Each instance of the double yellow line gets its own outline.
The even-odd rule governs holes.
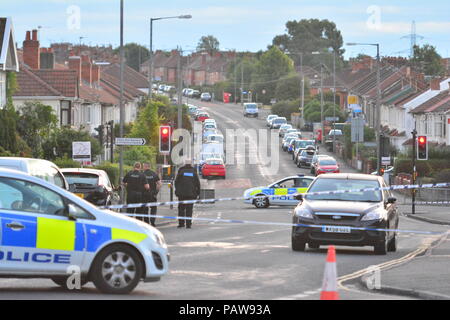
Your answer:
[[[447,238],[450,233],[448,230],[445,234],[438,236],[430,237],[424,240],[420,247],[414,251],[398,259],[388,261],[378,265],[372,266],[338,278],[338,287],[343,290],[350,291],[356,291],[358,290],[353,290],[345,286],[344,283],[361,277],[373,273],[373,269],[378,269],[381,271],[386,270],[405,263],[409,262],[415,258],[428,250],[432,247],[435,247],[445,239]]]

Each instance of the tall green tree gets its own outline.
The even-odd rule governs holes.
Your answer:
[[[212,35],[208,35],[206,36],[202,36],[197,45],[197,51],[205,51],[209,53],[211,55],[213,55],[220,50],[220,43],[217,38]]]
[[[17,124],[17,117],[12,100],[12,96],[17,87],[16,74],[13,72],[7,72],[6,82],[7,92],[6,91],[7,104],[2,110],[0,105],[0,146],[6,151],[8,151],[14,154],[18,153],[18,140],[16,132]]]
[[[33,157],[39,158],[43,156],[42,143],[49,139],[51,132],[57,128],[58,119],[52,107],[43,104],[39,102],[27,102],[21,107],[17,124],[17,130],[19,134],[29,146],[33,146]]]
[[[278,82],[294,72],[293,61],[277,47],[273,46],[261,56],[256,65],[254,73],[252,75],[252,87],[254,92],[258,94],[259,100],[266,104],[268,104],[275,95]]]
[[[294,20],[286,22],[286,27],[287,33],[275,37],[272,42],[272,45],[277,46],[285,53],[291,53],[296,65],[300,65],[300,55],[297,53],[303,53],[303,64],[313,66],[325,60],[327,61],[327,65],[331,65],[333,56],[324,54],[317,56],[311,55],[312,52],[328,53],[327,52],[335,53],[337,58],[337,66],[341,65],[345,50],[343,48],[343,38],[335,23],[328,20],[310,19],[304,19],[299,21]]]
[[[140,65],[150,58],[149,50],[145,47],[136,43],[129,43],[124,46],[124,53],[126,64],[137,71],[141,70],[140,69]],[[116,48],[114,52],[119,55],[120,49],[121,48]]]
[[[414,48],[414,55],[411,60],[411,61],[415,67],[426,75],[433,76],[438,76],[442,75],[446,72],[442,63],[442,58],[437,52],[435,47],[428,44],[426,44],[421,47],[416,45]]]

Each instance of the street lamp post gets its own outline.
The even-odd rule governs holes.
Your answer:
[[[376,46],[377,50],[377,79],[376,83],[377,88],[376,103],[375,122],[376,130],[377,156],[377,172],[380,176],[381,170],[381,156],[382,158],[381,151],[381,74],[380,67],[381,69],[380,54],[380,45],[377,43],[347,43],[348,46]]]
[[[165,17],[151,18],[150,21],[150,49],[148,71],[149,91],[148,96],[150,100],[152,98],[153,76],[153,21],[163,20],[170,19],[190,19],[193,17],[190,15],[182,15],[178,16]]]

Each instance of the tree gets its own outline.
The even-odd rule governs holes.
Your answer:
[[[16,132],[17,121],[17,117],[12,100],[12,96],[17,87],[16,76],[15,72],[7,72],[6,83],[7,90],[6,94],[7,102],[6,106],[2,109],[0,109],[0,145],[4,150],[15,154],[19,151],[18,148],[18,144]]]
[[[209,36],[202,36],[197,45],[197,51],[205,51],[212,55],[213,55],[220,50],[219,49],[220,44],[218,40],[218,39],[211,35],[207,35]]]
[[[130,67],[134,69],[139,72],[140,70],[140,65],[144,62],[150,58],[149,50],[147,48],[136,43],[129,43],[124,46],[124,53],[126,64]],[[115,54],[119,54],[120,50],[120,48],[116,48],[114,51]]]
[[[306,121],[311,122],[321,122],[322,115],[321,110],[321,104],[319,100],[313,99],[305,105],[304,113]],[[341,111],[339,106],[329,102],[325,102],[323,108],[323,117],[335,117],[333,116],[339,117],[339,122],[345,121],[346,117]]]
[[[58,121],[57,117],[52,107],[48,106],[36,101],[37,102],[27,102],[21,107],[17,125],[17,130],[19,134],[29,146],[33,146],[32,156],[36,158],[41,158],[43,155],[42,143],[48,140],[51,132],[56,129]]]
[[[428,44],[421,47],[416,45],[414,48],[414,54],[412,58],[412,62],[415,67],[426,75],[433,76],[439,76],[444,74],[445,72],[444,68],[442,64],[442,58],[437,52],[435,47]]]
[[[290,100],[298,99],[301,95],[302,83],[302,78],[296,73],[291,74],[287,77],[280,80],[277,85],[275,93],[275,97],[277,101]],[[305,90],[304,88],[305,99],[309,99],[309,86],[305,78]]]
[[[99,143],[98,139],[91,137],[89,133],[82,128],[79,130],[74,130],[70,128],[66,127],[61,127],[63,128],[58,128],[52,131],[48,140],[42,145],[43,149],[44,158],[52,161],[57,158],[72,157],[72,142],[81,141],[91,141],[91,149],[92,161],[95,161],[98,156],[102,153],[102,148]]]
[[[278,48],[274,46],[263,54],[256,64],[252,77],[252,88],[254,92],[258,94],[259,100],[266,104],[268,104],[275,95],[277,84],[281,80],[294,72],[293,61]]]
[[[165,105],[161,102],[152,100],[147,103],[147,104],[143,110],[141,110],[136,121],[131,130],[129,137],[138,138],[144,138],[150,146],[157,147],[159,142],[158,141],[160,118],[158,112],[160,106]]]
[[[328,20],[308,19],[304,19],[299,21],[288,21],[286,24],[286,34],[276,36],[272,42],[273,46],[278,46],[284,53],[303,53],[303,64],[312,66],[325,59],[329,60],[332,59],[332,55],[326,55],[314,56],[307,53],[314,52],[329,52],[330,49],[335,53],[338,59],[337,66],[339,65],[345,51],[343,48],[343,39],[341,33],[337,28],[335,23]],[[300,65],[300,55],[292,55],[295,60],[296,64]]]

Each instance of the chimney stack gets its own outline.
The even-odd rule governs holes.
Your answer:
[[[81,82],[81,58],[78,56],[70,56],[69,59],[68,65],[70,70],[74,70],[77,71],[77,75],[80,82]]]
[[[30,31],[27,31],[26,35],[26,39],[23,43],[23,60],[26,65],[27,65],[32,69],[40,69],[40,54],[39,41],[37,40],[38,36],[38,31],[36,30],[32,30],[32,37],[30,40]]]
[[[88,55],[82,55],[81,58],[81,79],[86,82],[90,87],[92,83],[92,66],[91,61]]]
[[[40,51],[40,65],[41,69],[54,69],[55,62],[55,58],[53,50],[50,48],[41,48]]]
[[[430,89],[434,91],[439,91],[440,89],[440,79],[438,78],[434,78],[436,79],[432,79],[430,85]]]
[[[100,81],[101,75],[100,65],[92,64],[92,84],[96,84]]]

